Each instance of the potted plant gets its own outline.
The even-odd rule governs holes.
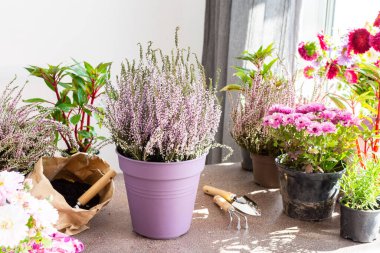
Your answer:
[[[61,152],[63,156],[67,156],[72,155],[78,152],[83,152],[91,154],[98,154],[100,148],[107,144],[106,138],[97,134],[94,126],[91,122],[92,117],[97,119],[96,127],[101,128],[103,121],[103,108],[95,104],[97,98],[104,93],[103,88],[110,77],[110,69],[111,63],[101,63],[94,67],[84,60],[83,64],[76,62],[73,66],[50,65],[46,68],[35,66],[30,66],[25,69],[32,75],[43,79],[47,87],[54,93],[55,101],[49,101],[42,98],[32,98],[23,101],[30,103],[38,103],[41,111],[49,111],[48,118],[60,123],[67,128],[66,130],[61,128],[56,131],[57,141],[61,138],[66,146]]]
[[[58,232],[53,226],[57,222],[58,216],[58,212],[50,203],[47,199],[38,199],[32,196],[29,192],[32,187],[30,180],[24,180],[24,175],[18,172],[0,171],[0,178],[0,253],[21,252],[50,252],[77,253],[83,251],[84,247],[80,241]]]
[[[264,119],[264,125],[271,127],[277,144],[284,154],[277,157],[276,161],[280,174],[280,192],[282,196],[284,212],[290,217],[305,220],[321,220],[331,217],[339,191],[338,181],[344,172],[345,159],[354,152],[358,120],[349,112],[337,109],[327,108],[318,102],[299,106],[294,109],[278,105],[270,107],[269,114]]]
[[[248,150],[252,159],[251,163],[253,168],[254,181],[261,186],[271,188],[279,188],[279,183],[278,174],[274,159],[278,155],[280,154],[280,150],[275,146],[275,142],[271,133],[266,126],[263,126],[262,121],[268,110],[273,104],[283,103],[289,106],[293,106],[295,101],[295,88],[293,78],[287,79],[280,74],[284,69],[281,63],[275,74],[271,67],[279,60],[272,56],[274,49],[272,44],[264,48],[260,47],[255,53],[250,53],[246,51],[238,58],[248,62],[254,67],[248,68],[234,67],[238,70],[234,75],[240,78],[241,84],[230,84],[223,88],[224,91],[231,91],[235,90],[239,91],[239,98],[235,102],[231,112],[232,124],[231,135],[243,150]]]
[[[198,61],[192,62],[190,50],[182,49],[178,47],[177,29],[175,43],[176,47],[170,55],[164,55],[160,49],[153,49],[151,42],[145,53],[140,45],[140,61],[127,61],[122,66],[121,74],[116,86],[107,86],[106,123],[116,144],[120,167],[123,172],[132,221],[133,229],[137,234],[156,239],[165,239],[174,238],[186,233],[190,227],[195,200],[200,174],[204,167],[206,156],[210,148],[214,146],[214,137],[218,127],[221,111],[214,89],[207,81],[203,67]]]
[[[33,167],[40,157],[54,154],[55,150],[54,140],[55,138],[54,133],[56,125],[49,122],[44,119],[44,115],[38,114],[37,108],[32,105],[20,105],[21,95],[23,88],[20,89],[13,85],[13,80],[5,89],[0,97],[0,171],[17,171],[26,174],[33,170]]]
[[[369,158],[363,161],[364,167],[360,164],[359,159],[356,159],[348,169],[341,179],[340,183],[343,194],[340,200],[340,211],[341,215],[340,217],[341,225],[340,233],[343,238],[347,238],[359,242],[371,242],[377,239],[379,233],[380,227],[380,163],[377,156],[376,158]]]

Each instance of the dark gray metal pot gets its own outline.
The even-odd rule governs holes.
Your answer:
[[[340,187],[338,182],[345,170],[333,173],[306,173],[286,168],[286,167],[278,162],[278,158],[276,158],[276,164],[279,170],[280,186],[280,192],[282,197],[284,213],[290,217],[302,220],[315,221],[323,220],[331,217],[334,210]]]
[[[250,156],[250,152],[244,148],[241,147],[241,154],[243,159],[241,163],[242,169],[249,171],[250,171],[254,170],[252,168],[252,161]]]
[[[371,242],[377,239],[379,234],[380,226],[380,210],[373,210],[368,211],[364,210],[358,210],[352,209],[341,204],[340,206],[341,208],[340,223],[341,221],[340,229],[340,233],[341,237],[352,240],[358,242]]]

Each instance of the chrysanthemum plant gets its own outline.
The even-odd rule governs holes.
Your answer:
[[[62,139],[67,147],[62,152],[68,155],[74,154],[78,152],[97,153],[106,143],[106,139],[102,136],[98,136],[94,127],[91,121],[92,117],[96,118],[98,128],[102,126],[104,116],[102,107],[95,106],[95,100],[104,92],[103,88],[110,77],[110,69],[111,63],[100,63],[98,66],[94,67],[87,62],[80,63],[76,62],[73,66],[53,66],[49,65],[47,69],[35,66],[30,66],[26,68],[32,75],[43,79],[48,88],[55,94],[55,101],[50,101],[40,98],[34,98],[25,100],[25,102],[34,103],[38,103],[42,111],[50,111],[48,118],[60,123],[71,131],[56,131],[56,141]]]
[[[315,173],[336,172],[343,169],[344,161],[353,152],[358,129],[358,119],[350,112],[332,108],[327,108],[318,102],[299,106],[294,109],[283,105],[275,105],[270,108],[268,114],[264,119],[263,124],[271,128],[276,140],[276,144],[284,154],[280,156],[280,162],[292,169],[309,173]]]
[[[39,157],[53,155],[55,151],[54,138],[55,140],[54,132],[57,126],[53,123],[45,120],[43,115],[39,114],[37,108],[32,105],[20,105],[21,95],[23,89],[13,85],[13,80],[5,89],[0,97],[0,171],[18,171],[25,174],[32,170]]]
[[[338,91],[330,93],[329,96],[336,105],[342,109],[347,109],[362,119],[360,138],[356,141],[357,153],[361,159],[371,155],[376,159],[375,153],[379,152],[380,144],[380,76],[380,13],[373,24],[367,23],[365,27],[352,30],[345,34],[337,41],[323,34],[318,34],[318,42],[301,42],[298,51],[303,59],[311,63],[304,69],[304,73],[307,78],[324,79],[336,82]]]
[[[175,38],[175,47],[168,56],[159,49],[153,49],[151,41],[145,53],[140,45],[140,59],[131,61],[126,60],[126,64],[122,64],[122,70],[115,86],[107,86],[108,97],[106,107],[106,123],[117,146],[118,152],[125,156],[133,159],[146,161],[165,162],[183,161],[193,159],[208,153],[209,149],[219,145],[214,142],[214,136],[217,131],[221,113],[221,109],[216,96],[216,92],[205,76],[204,69],[195,56],[191,54],[190,49],[183,49],[178,47],[178,28]]]
[[[58,219],[58,212],[47,199],[39,200],[32,196],[29,192],[32,187],[30,180],[24,180],[24,176],[17,172],[2,171],[0,174],[0,253],[27,252],[51,252],[74,253],[81,252],[84,247],[81,242],[58,232],[54,227]]]
[[[282,103],[293,107],[295,100],[295,89],[293,77],[282,75],[281,71],[286,72],[282,63],[278,64],[276,72],[272,69],[275,64],[280,59],[273,56],[274,52],[273,43],[266,47],[260,47],[256,52],[252,53],[245,51],[238,58],[252,65],[246,68],[234,67],[237,71],[234,75],[240,79],[240,83],[236,84],[230,84],[224,87],[221,91],[240,91],[239,98],[234,103],[231,114],[232,122],[231,134],[239,146],[244,148],[255,154],[277,156],[280,151],[274,144],[273,136],[266,126],[263,126],[262,119],[273,104]]]

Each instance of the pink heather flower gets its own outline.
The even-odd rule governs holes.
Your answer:
[[[370,34],[365,28],[360,28],[354,30],[349,33],[349,37],[348,48],[349,52],[354,51],[355,54],[361,54],[367,52],[370,48],[369,40]]]
[[[333,123],[329,122],[322,122],[321,124],[321,128],[324,134],[325,133],[335,133],[336,131],[336,127]]]
[[[313,122],[310,119],[305,116],[301,116],[303,117],[296,118],[294,124],[295,122],[296,129],[299,131],[310,125]]]
[[[378,15],[375,20],[373,24],[374,27],[380,27],[380,13],[379,11]]]
[[[324,35],[320,33],[318,33],[317,36],[322,50],[326,51],[328,49],[327,46],[327,45],[324,39]]]
[[[331,80],[332,79],[336,77],[339,71],[338,65],[337,64],[337,60],[334,60],[334,61],[326,63],[326,68],[327,74],[326,72],[326,77]]]
[[[351,69],[346,69],[345,74],[344,72],[345,79],[346,77],[347,82],[353,84],[358,82],[358,77],[355,71]]]
[[[323,111],[322,111],[320,115],[323,119],[328,120],[332,120],[336,117],[337,113],[331,110],[325,110]]]
[[[309,124],[306,129],[308,130],[306,131],[310,134],[318,136],[322,134],[323,133],[321,124],[317,122],[313,122]]]
[[[290,107],[285,105],[275,104],[273,105],[272,105],[268,111],[268,114],[271,115],[275,113],[279,113],[288,114],[292,113],[294,110]]]
[[[308,67],[305,67],[303,72],[305,77],[308,79],[312,79],[315,71],[315,68],[311,66],[306,66]]]
[[[318,55],[317,54],[315,42],[301,42],[298,47],[298,51],[300,55],[303,59],[307,61],[311,61],[316,59]]]
[[[370,36],[369,43],[372,48],[377,51],[380,52],[380,32],[378,32],[378,33],[372,36],[372,35]]]

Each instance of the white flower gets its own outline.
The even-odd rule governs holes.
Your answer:
[[[35,198],[31,196],[28,201],[28,210],[35,220],[36,224],[36,226],[40,226],[44,228],[51,228],[58,220],[59,215],[57,209],[56,209],[52,206],[50,202],[45,199],[41,200]]]
[[[22,207],[17,205],[5,205],[0,207],[0,236],[1,240],[0,244],[4,247],[10,247],[12,248],[17,246],[21,240],[24,240],[28,235],[28,229],[27,224],[29,217]]]
[[[17,172],[13,172],[4,171],[0,172],[0,205],[3,205],[5,202],[5,200],[10,200],[13,194],[14,194],[19,190],[23,189],[23,185],[24,177],[23,175]]]

